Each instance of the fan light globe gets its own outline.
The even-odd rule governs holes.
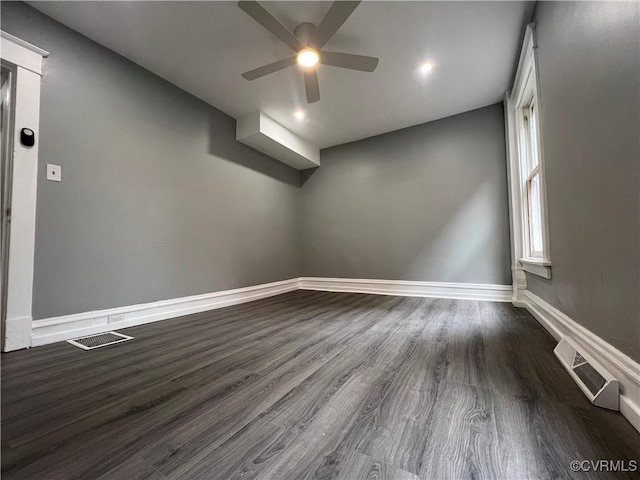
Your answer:
[[[420,70],[422,74],[426,74],[430,72],[433,68],[433,64],[429,63],[423,63],[425,64],[421,65]]]
[[[301,66],[306,68],[310,68],[316,66],[319,61],[319,56],[318,52],[309,48],[307,48],[300,51],[297,56],[297,63]]]

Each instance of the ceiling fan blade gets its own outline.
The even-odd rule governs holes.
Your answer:
[[[315,37],[314,45],[319,49],[323,47],[334,35],[355,9],[361,2],[359,1],[334,1],[330,8],[318,27]]]
[[[377,68],[379,58],[358,55],[334,52],[321,52],[320,59],[322,64],[343,68],[367,72],[372,72]]]
[[[239,1],[238,6],[271,33],[285,43],[290,46],[293,50],[297,51],[305,47],[296,36],[292,33],[278,20],[261,5],[256,1]]]
[[[245,79],[250,81],[270,74],[286,68],[295,64],[296,62],[296,57],[292,57],[274,62],[260,67],[244,73],[242,75]]]
[[[319,83],[318,78],[316,70],[308,72],[304,72],[304,81],[307,100],[308,104],[316,102],[320,99]]]

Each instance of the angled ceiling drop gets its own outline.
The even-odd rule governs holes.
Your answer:
[[[278,123],[261,112],[256,112],[238,119],[236,123],[236,140],[270,156],[298,170],[303,170],[320,166],[320,151],[317,145],[302,138]]]

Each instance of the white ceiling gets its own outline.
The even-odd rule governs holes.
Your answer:
[[[500,101],[511,80],[523,30],[532,12],[533,2],[363,2],[324,48],[328,50],[380,57],[376,72],[365,73],[324,66],[319,69],[321,101],[306,105],[302,76],[295,66],[249,83],[240,76],[243,72],[292,55],[292,50],[265,30],[232,2],[29,2],[32,6],[77,31],[124,56],[236,118],[260,110],[296,133],[324,148],[471,110]],[[331,2],[263,2],[264,6],[292,30],[299,23],[307,20],[318,25]],[[425,78],[416,69],[425,60],[436,66]],[[293,112],[300,108],[307,112],[307,119],[302,123],[294,118]]]

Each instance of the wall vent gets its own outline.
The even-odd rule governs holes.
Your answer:
[[[78,338],[66,341],[70,344],[85,350],[90,350],[122,342],[133,339],[133,337],[115,332],[109,332]]]
[[[619,410],[619,390],[618,381],[603,367],[585,352],[571,339],[564,336],[553,351],[573,379],[591,402],[597,406],[613,410]]]

